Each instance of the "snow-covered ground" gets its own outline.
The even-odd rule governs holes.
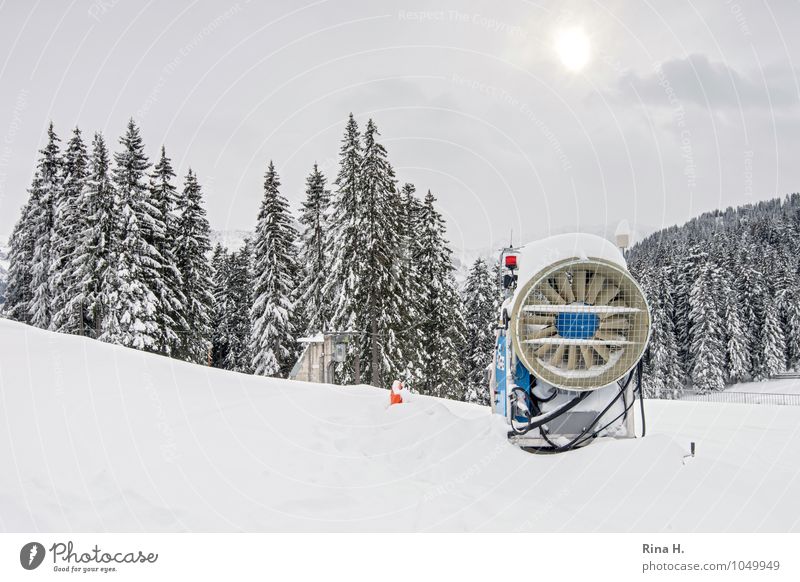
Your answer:
[[[726,388],[725,392],[756,393],[779,394],[788,394],[795,395],[800,394],[800,379],[774,379],[765,381],[740,383]]]
[[[388,391],[364,386],[341,387],[259,378],[197,366],[76,337],[54,334],[0,319],[0,529],[8,531],[357,530],[721,531],[800,531],[800,407],[731,405],[696,402],[648,401],[648,435],[644,439],[597,442],[584,449],[556,456],[533,456],[507,444],[504,424],[481,407],[416,396],[410,403],[387,408]],[[697,456],[684,462],[691,441],[697,442]]]

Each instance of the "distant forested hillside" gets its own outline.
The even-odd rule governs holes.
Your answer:
[[[651,347],[645,361],[646,387],[651,396],[670,398],[691,387],[703,392],[721,390],[727,384],[749,379],[761,380],[782,371],[797,368],[800,361],[800,193],[783,198],[704,214],[683,225],[662,230],[646,238],[630,250],[629,267],[641,283],[649,301],[653,316]]]

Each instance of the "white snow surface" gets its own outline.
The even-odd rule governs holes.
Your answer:
[[[644,439],[601,440],[581,450],[553,456],[531,455],[507,443],[505,422],[478,406],[417,396],[407,403],[388,407],[389,391],[365,386],[343,387],[261,378],[207,368],[73,336],[59,335],[0,319],[0,529],[7,531],[348,531],[465,530],[520,531],[800,531],[800,407],[732,405],[698,402],[648,401],[648,434]],[[691,441],[697,442],[697,456],[683,462]]]
[[[741,383],[735,384],[725,389],[726,392],[747,393],[783,394],[792,395],[800,394],[800,379],[771,379],[771,380]]]

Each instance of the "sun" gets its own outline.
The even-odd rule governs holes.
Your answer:
[[[555,50],[564,66],[570,71],[577,72],[583,69],[589,61],[591,56],[591,46],[588,37],[581,27],[572,27],[559,30],[555,37]]]

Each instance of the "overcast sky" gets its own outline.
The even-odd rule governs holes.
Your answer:
[[[254,226],[267,161],[274,160],[293,208],[302,200],[305,177],[316,160],[332,182],[346,115],[352,111],[362,126],[374,117],[400,180],[434,192],[448,221],[453,247],[482,248],[504,244],[513,230],[516,241],[573,229],[594,231],[624,218],[646,230],[684,221],[702,211],[761,200],[800,190],[799,2],[719,1],[698,2],[380,1],[147,2],[128,0],[0,0],[0,234],[8,234],[17,218],[50,119],[64,141],[77,123],[89,142],[94,131],[102,131],[114,149],[129,116],[139,121],[151,159],[163,142],[181,175],[191,166],[203,183],[210,222],[215,229],[250,229]],[[558,42],[565,30],[569,34],[566,48]]]

